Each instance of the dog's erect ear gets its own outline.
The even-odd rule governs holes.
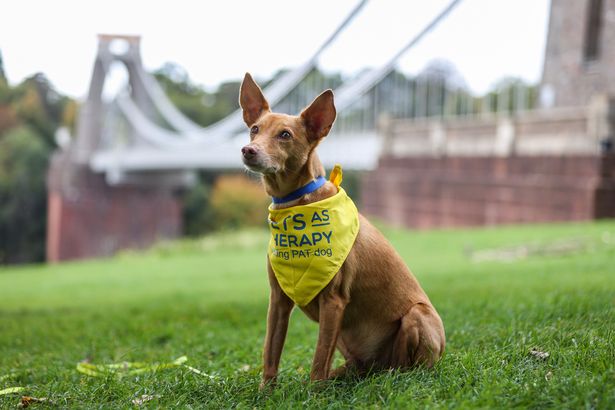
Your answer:
[[[264,96],[259,86],[255,82],[249,73],[246,73],[240,88],[240,93],[239,102],[243,112],[243,118],[248,127],[252,126],[263,113],[270,110],[269,105]]]
[[[332,90],[329,89],[320,94],[308,107],[304,109],[300,115],[303,120],[308,132],[308,138],[312,141],[318,140],[326,136],[330,130],[336,117],[336,110],[334,104],[334,96]]]

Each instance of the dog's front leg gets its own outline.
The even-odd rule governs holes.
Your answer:
[[[345,307],[347,304],[347,300],[335,292],[328,292],[325,290],[319,296],[319,336],[311,371],[311,381],[325,380],[329,378],[331,369],[332,361],[340,331]]]
[[[292,301],[281,289],[270,267],[268,267],[271,289],[268,312],[267,325],[263,356],[264,366],[263,378],[260,387],[263,388],[269,383],[274,384],[277,376],[279,364],[288,327],[289,317],[294,305]]]

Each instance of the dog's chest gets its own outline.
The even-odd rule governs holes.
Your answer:
[[[301,306],[300,308],[307,317],[312,320],[318,323],[319,321],[319,307],[318,300],[317,298],[305,306]]]

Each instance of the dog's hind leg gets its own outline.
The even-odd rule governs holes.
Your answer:
[[[409,312],[400,319],[400,327],[393,344],[391,361],[390,366],[396,368],[406,368],[418,366],[432,367],[440,358],[444,350],[445,344],[445,337],[443,325],[441,319],[432,307],[423,303],[419,303],[412,306]]]
[[[337,346],[338,349],[344,358],[346,363],[332,370],[329,375],[329,378],[342,378],[349,375],[361,375],[363,372],[363,368],[346,346],[341,337],[338,337]]]

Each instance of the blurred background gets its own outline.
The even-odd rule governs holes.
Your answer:
[[[247,227],[265,227],[267,199],[256,178],[243,171],[239,150],[248,140],[237,102],[240,81],[246,71],[254,74],[275,111],[296,114],[326,87],[334,89],[338,116],[332,132],[318,149],[327,170],[339,162],[345,170],[345,185],[362,212],[389,225],[419,229],[595,219],[615,216],[615,160],[612,154],[615,81],[615,0],[497,0],[369,1],[251,2],[231,1],[211,3],[180,0],[173,2],[43,2],[24,0],[5,7],[0,26],[0,264],[51,262],[109,256],[125,249],[145,249],[159,241]]]

